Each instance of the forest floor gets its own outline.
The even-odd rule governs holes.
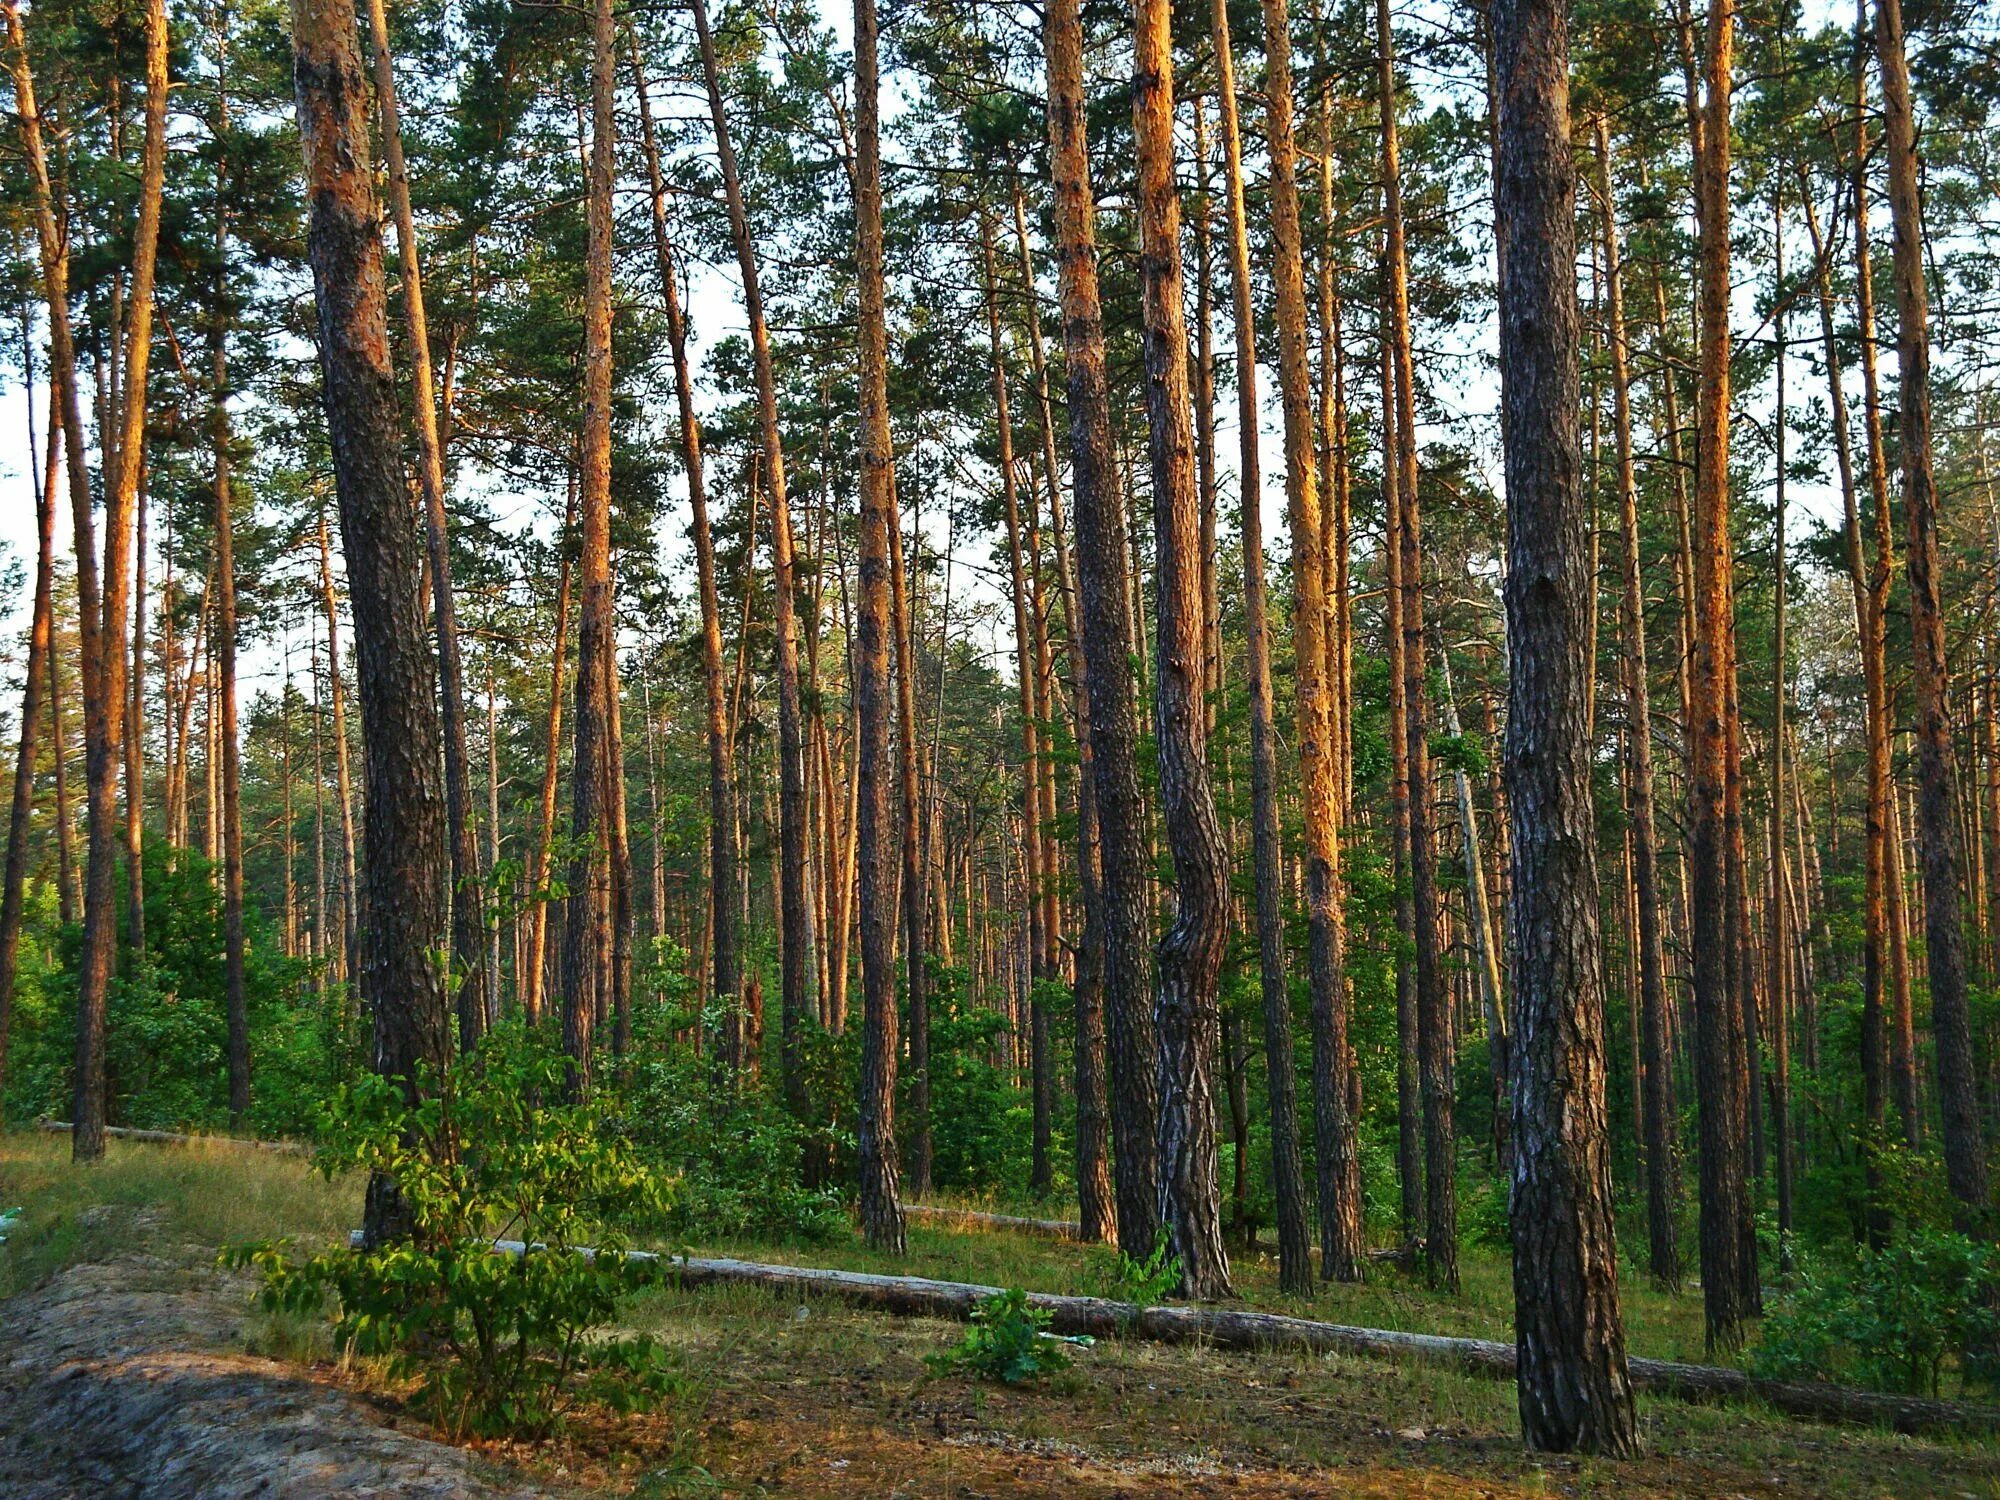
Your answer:
[[[640,1494],[937,1500],[1040,1496],[1361,1497],[1667,1496],[2000,1498],[2000,1446],[1813,1425],[1751,1407],[1643,1401],[1647,1457],[1627,1465],[1524,1455],[1508,1384],[1435,1366],[1299,1354],[1240,1354],[1112,1340],[1079,1353],[1074,1366],[1030,1387],[1000,1387],[935,1372],[925,1361],[958,1339],[959,1326],[774,1297],[759,1288],[660,1289],[635,1301],[629,1320],[668,1343],[692,1394],[660,1414],[579,1421],[556,1443],[451,1448],[423,1430],[375,1371],[335,1360],[315,1333],[252,1313],[249,1282],[214,1269],[213,1246],[282,1234],[324,1243],[358,1222],[359,1183],[321,1181],[302,1160],[219,1145],[179,1148],[113,1142],[104,1164],[79,1172],[60,1137],[0,1135],[0,1206],[26,1210],[0,1257],[0,1493],[58,1500],[68,1496]],[[915,1228],[908,1271],[1056,1291],[1102,1291],[1106,1267],[1083,1248],[1021,1236]],[[1490,1253],[1471,1257],[1466,1295],[1445,1300],[1387,1273],[1368,1288],[1334,1290],[1289,1309],[1354,1323],[1504,1336],[1503,1263]],[[1674,1356],[1698,1300],[1633,1297],[1635,1350]],[[805,1264],[887,1269],[859,1247],[734,1244],[689,1247]],[[1239,1274],[1249,1300],[1267,1301],[1266,1270],[1246,1257]]]

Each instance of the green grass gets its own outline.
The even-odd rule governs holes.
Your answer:
[[[88,1212],[106,1206],[151,1210],[152,1235],[164,1245],[211,1248],[246,1240],[291,1235],[310,1240],[334,1240],[359,1223],[363,1183],[358,1179],[328,1183],[301,1158],[218,1142],[176,1146],[108,1140],[105,1158],[87,1167],[73,1164],[69,1136],[32,1130],[0,1134],[0,1207],[19,1207],[25,1212],[0,1250],[0,1299],[37,1286],[69,1264],[98,1258],[120,1249],[134,1250],[132,1216]]]

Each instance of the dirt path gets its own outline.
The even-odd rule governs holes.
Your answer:
[[[99,1209],[131,1220],[125,1242],[148,1249],[69,1269],[44,1286],[0,1305],[0,1494],[20,1500],[219,1500],[241,1497],[408,1497],[412,1500],[546,1496],[555,1492],[511,1478],[467,1452],[386,1426],[382,1413],[343,1391],[315,1383],[290,1366],[242,1353],[250,1284],[212,1268],[204,1252],[150,1247],[158,1226],[144,1211]]]

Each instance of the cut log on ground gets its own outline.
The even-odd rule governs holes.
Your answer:
[[[1100,1298],[1029,1292],[1028,1303],[1049,1314],[1053,1332],[1206,1346],[1234,1351],[1286,1349],[1391,1360],[1413,1359],[1506,1379],[1514,1378],[1516,1353],[1513,1343],[1339,1325],[1283,1315],[1205,1306],[1143,1306]],[[1637,1388],[1690,1400],[1759,1400],[1783,1414],[1820,1421],[1885,1427],[1907,1433],[1934,1431],[1976,1433],[2000,1431],[2000,1408],[1963,1402],[1862,1391],[1827,1384],[1784,1382],[1759,1378],[1739,1370],[1633,1357],[1630,1374]],[[785,1295],[819,1295],[902,1316],[968,1320],[978,1304],[1004,1290],[996,1286],[715,1258],[667,1256],[635,1250],[633,1258],[667,1260],[682,1286],[755,1285]],[[519,1256],[528,1249],[520,1241],[495,1240],[494,1252]],[[358,1230],[349,1242],[359,1249]],[[579,1247],[586,1259],[596,1252]]]
[[[944,1206],[905,1204],[902,1209],[907,1218],[958,1229],[1013,1232],[1069,1240],[1082,1240],[1081,1224],[1075,1221],[1029,1218]]]
[[[197,1145],[222,1144],[297,1155],[310,1155],[312,1148],[300,1142],[274,1141],[228,1136],[178,1133],[159,1130],[104,1126],[103,1133],[108,1137],[151,1143],[188,1146]],[[67,1133],[73,1130],[73,1124],[65,1121],[41,1120],[38,1125],[45,1132]]]

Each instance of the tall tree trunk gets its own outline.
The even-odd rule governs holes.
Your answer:
[[[1895,552],[1878,364],[1869,204],[1865,0],[1858,0],[1854,63],[1854,192],[1856,310],[1863,382],[1863,414],[1875,551],[1867,582],[1873,634],[1864,638],[1864,665],[1869,650],[1877,656],[1881,670],[1880,701],[1870,720],[1869,807],[1871,838],[1879,840],[1881,917],[1887,941],[1887,997],[1883,1019],[1889,1029],[1892,1084],[1906,1144],[1915,1150],[1921,1133],[1908,960],[1901,849],[1896,833],[1896,789],[1893,764],[1896,689],[1887,664],[1887,628]]]
[[[894,456],[888,404],[877,23],[874,0],[854,0],[856,130],[855,189],[861,466],[858,624],[853,685],[859,736],[857,779],[861,792],[856,829],[865,1016],[856,1123],[860,1219],[870,1247],[900,1254],[905,1246],[894,1122],[898,1016],[895,963],[897,842],[893,832],[891,634],[898,625],[891,607],[891,543],[899,528],[894,489]]]
[[[1747,1183],[1747,1060],[1730,910],[1728,801],[1729,681],[1734,674],[1729,479],[1729,172],[1734,0],[1711,0],[1706,47],[1706,91],[1696,149],[1700,230],[1700,384],[1693,531],[1695,625],[1689,791],[1696,1043],[1701,1156],[1701,1262],[1707,1342],[1712,1352],[1740,1346],[1748,1317],[1742,1227],[1752,1213]]]
[[[1045,878],[1040,788],[1041,719],[1019,491],[994,261],[993,224],[982,211],[980,223],[982,288],[989,336],[989,355],[1009,563],[1009,582],[1015,634],[1018,699],[1022,725],[1022,854],[1026,886],[1030,988],[1029,1038],[1033,1124],[1030,1192],[1045,1193],[1051,1179],[1051,1087],[1046,1025],[1038,987],[1051,978],[1051,934],[1047,932],[1042,894]]]
[[[578,1098],[590,1091],[593,1069],[593,1028],[610,976],[602,961],[611,917],[612,760],[611,716],[616,676],[615,596],[610,539],[611,402],[613,393],[612,290],[615,99],[614,21],[610,0],[597,0],[592,27],[592,123],[588,172],[583,409],[579,448],[579,620],[570,831],[578,846],[570,866],[562,964],[564,1046],[569,1058],[569,1089]]]
[[[367,0],[373,47],[373,76],[401,274],[417,444],[418,475],[424,506],[426,545],[438,655],[450,863],[449,899],[460,1050],[471,1051],[485,1030],[487,976],[483,892],[472,808],[462,665],[453,591],[437,400],[423,284],[384,0]]]
[[[435,680],[418,594],[421,559],[401,468],[399,418],[389,351],[380,213],[374,190],[356,19],[350,0],[294,0],[292,15],[295,83],[309,208],[308,255],[313,269],[324,395],[353,615],[363,726],[367,835],[360,906],[360,991],[373,1016],[373,1065],[415,1103],[419,1069],[444,1067],[452,1047],[449,1002],[431,954],[444,922],[436,873],[445,861]],[[369,1185],[365,1218],[366,1240],[374,1245],[410,1232],[409,1213],[394,1182],[378,1175]]]
[[[50,391],[50,424],[46,473],[37,475],[31,467],[30,479],[36,490],[37,556],[27,658],[20,711],[20,734],[10,808],[4,872],[4,893],[0,895],[0,1103],[4,1103],[5,1067],[22,922],[30,824],[33,814],[43,699],[53,657],[54,493],[60,437],[60,393],[52,381]],[[31,370],[23,373],[30,404],[34,399]],[[58,741],[54,750],[59,758],[64,750]]]
[[[1828,383],[1829,410],[1843,504],[1843,551],[1851,588],[1864,681],[1864,731],[1866,767],[1863,980],[1860,1034],[1863,1139],[1862,1148],[1871,1236],[1879,1240],[1887,1232],[1880,1207],[1877,1157],[1886,1120],[1886,995],[1890,973],[1886,890],[1887,818],[1890,772],[1886,665],[1874,586],[1867,564],[1857,496],[1850,427],[1836,336],[1829,247],[1821,230],[1809,185],[1801,166],[1801,197],[1815,258],[1815,281]]]
[[[216,308],[208,333],[212,385],[211,398],[212,488],[217,608],[214,632],[220,714],[221,785],[224,882],[224,944],[228,1085],[231,1117],[240,1124],[251,1103],[251,1062],[245,961],[244,858],[241,813],[241,758],[237,698],[238,611],[234,549],[232,465],[227,330],[225,317],[229,219],[225,176],[218,174]],[[227,127],[225,115],[217,131],[219,141]],[[320,532],[324,548],[324,517]]]
[[[1042,337],[1040,309],[1030,251],[1023,193],[1017,180],[1014,195],[1014,216],[1027,309],[1026,322],[1040,416],[1044,465],[1050,476],[1050,511],[1071,682],[1071,718],[1077,749],[1078,882],[1083,912],[1074,990],[1074,1088],[1076,1097],[1075,1162],[1081,1228],[1087,1242],[1106,1238],[1114,1221],[1107,1133],[1103,1004],[1103,924],[1097,831],[1095,775],[1090,732],[1090,695],[1088,666],[1081,638],[1082,617],[1064,507],[1050,384]],[[912,1036],[912,1068],[916,1066],[916,1040]]]
[[[1384,215],[1390,343],[1395,373],[1397,452],[1402,523],[1399,531],[1402,655],[1408,725],[1410,882],[1416,959],[1416,1018],[1425,1148],[1425,1267],[1434,1283],[1457,1290],[1455,1084],[1455,1041],[1452,1009],[1441,966],[1435,857],[1432,841],[1420,507],[1417,486],[1414,382],[1396,112],[1395,59],[1389,0],[1376,0],[1376,27],[1384,175]]]
[[[1395,375],[1386,309],[1381,320],[1380,371],[1384,527],[1384,630],[1389,679],[1388,735],[1391,769],[1391,855],[1399,949],[1395,969],[1400,1230],[1405,1245],[1417,1245],[1424,1204],[1424,1161],[1418,1055],[1417,986],[1408,952],[1413,946],[1414,911],[1410,897],[1410,763],[1404,651],[1401,529],[1403,524],[1395,412]]]
[[[788,1107],[802,1119],[807,1108],[802,1050],[803,1028],[813,1009],[812,981],[815,947],[807,853],[808,822],[800,693],[792,531],[774,371],[753,239],[726,114],[706,0],[691,0],[733,241],[741,279],[757,389],[760,446],[770,501],[779,699],[780,818],[780,924],[782,932],[782,1071]]]
[[[568,543],[576,521],[576,484],[572,473],[557,547],[561,554],[555,619],[550,648],[550,694],[543,753],[543,777],[540,791],[538,836],[531,891],[534,909],[526,987],[523,992],[523,1012],[531,1025],[540,1019],[547,987],[550,958],[549,935],[552,899],[549,894],[557,804],[562,715],[563,682],[572,592],[573,568]]]
[[[1088,152],[1083,74],[1083,37],[1078,0],[1049,0],[1043,33],[1048,75],[1048,118],[1068,389],[1082,644],[1090,682],[1090,728],[1103,913],[1104,1014],[1108,1034],[1117,1240],[1124,1253],[1143,1260],[1153,1249],[1159,1229],[1159,1162],[1153,1132],[1158,1096],[1154,1065],[1155,1028],[1147,997],[1148,862],[1146,855],[1146,813],[1137,775],[1132,616],[1124,497],[1111,423]]]
[[[1273,1169],[1278,1224],[1281,1290],[1308,1293],[1313,1277],[1297,1113],[1290,994],[1285,971],[1280,837],[1266,576],[1261,524],[1261,491],[1255,326],[1237,100],[1226,0],[1213,0],[1212,19],[1226,186],[1240,447],[1238,482],[1251,750],[1253,862]],[[1344,1142],[1337,1132],[1346,1119],[1346,996],[1338,985],[1324,998],[1314,991],[1313,1074],[1321,1237],[1329,1275],[1350,1248],[1346,1230],[1359,1227],[1357,1193],[1353,1225],[1348,1223],[1345,1166],[1353,1159],[1351,1128]],[[1308,670],[1300,670],[1301,755],[1311,776],[1307,796],[1326,793],[1324,746],[1307,732],[1324,728],[1325,695],[1322,674],[1311,674],[1317,695],[1307,693]],[[1309,636],[1319,628],[1321,600],[1308,600],[1301,586],[1297,616]],[[1273,80],[1272,97],[1289,116],[1289,92]],[[1312,837],[1315,852],[1338,848],[1337,832],[1331,840]],[[1345,1266],[1351,1279],[1361,1263],[1357,1255]],[[1304,646],[1299,647],[1299,666],[1310,668]],[[1289,205],[1296,226],[1296,185]],[[1313,931],[1316,957],[1322,933]],[[1291,145],[1288,117],[1283,141]],[[1274,120],[1270,137],[1281,139]]]
[[[1942,558],[1938,535],[1938,498],[1933,468],[1928,316],[1916,134],[1900,0],[1876,0],[1876,39],[1883,84],[1885,139],[1894,240],[1907,574],[1909,582],[1921,792],[1919,826],[1924,878],[1926,952],[1947,1179],[1962,1228],[1971,1232],[1988,1218],[1986,1153],[1980,1127],[1968,1009],[1957,774],[1949,711],[1949,674],[1941,592]]]
[[[1497,0],[1492,15],[1502,111],[1495,205],[1508,248],[1500,288],[1502,424],[1509,519],[1505,594],[1511,662],[1505,774],[1514,821],[1512,919],[1517,1030],[1513,1080],[1515,1151],[1512,1179],[1518,1404],[1529,1449],[1631,1455],[1639,1444],[1620,1313],[1604,1078],[1606,1074],[1588,695],[1588,643],[1597,604],[1589,541],[1592,525],[1577,424],[1579,315],[1574,282],[1576,183],[1568,104],[1568,18],[1565,0]]]
[[[1793,952],[1786,819],[1787,698],[1789,679],[1786,651],[1787,535],[1785,374],[1787,357],[1785,311],[1782,302],[1774,315],[1776,342],[1774,440],[1775,503],[1773,580],[1774,591],[1771,724],[1769,746],[1767,855],[1769,880],[1766,932],[1770,1032],[1772,1041],[1771,1130],[1776,1185],[1781,1270],[1789,1274],[1792,1259],[1793,1191],[1790,1128],[1790,1023]],[[1781,177],[1773,185],[1774,241],[1773,278],[1778,298],[1785,297],[1783,249],[1784,220]]]
[[[1177,191],[1174,177],[1171,0],[1135,0],[1133,108],[1144,311],[1144,354],[1156,555],[1155,606],[1159,657],[1154,699],[1156,744],[1163,820],[1176,875],[1176,913],[1158,947],[1155,1016],[1158,1046],[1160,1209],[1188,1297],[1206,1299],[1230,1295],[1230,1282],[1221,1226],[1212,1075],[1218,1042],[1217,982],[1227,934],[1227,861],[1209,783],[1202,709],[1204,634],[1200,596],[1200,515],[1195,483]]]
[[[1646,1178],[1650,1273],[1656,1286],[1672,1291],[1680,1286],[1681,1268],[1676,1226],[1680,1195],[1679,1132],[1665,967],[1652,742],[1651,698],[1630,395],[1629,352],[1624,312],[1622,261],[1610,167],[1611,148],[1606,119],[1600,113],[1595,120],[1599,201],[1614,414],[1622,572],[1620,623],[1633,886],[1635,903],[1642,1049],[1641,1132]]]
[[[712,995],[730,1017],[739,1012],[741,980],[735,905],[737,898],[737,810],[725,685],[720,604],[713,537],[709,520],[700,426],[695,411],[685,323],[665,215],[666,198],[650,101],[635,44],[633,62],[650,190],[652,235],[666,309],[680,424],[681,455],[688,488],[702,624],[705,719],[709,766],[709,904]],[[716,1053],[735,1067],[743,1061],[725,1046]],[[735,1026],[725,1020],[725,1030],[734,1034]]]

